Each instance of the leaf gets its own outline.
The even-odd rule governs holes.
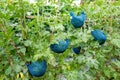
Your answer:
[[[85,57],[83,56],[78,56],[80,57],[77,57],[79,65],[80,64],[85,62]]]
[[[14,64],[14,69],[16,73],[17,71],[17,73],[21,71],[22,67],[20,65],[16,64],[15,66]]]
[[[28,46],[32,45],[32,42],[30,40],[26,40],[25,42],[24,40],[24,45],[28,47]]]
[[[8,75],[13,72],[12,71],[11,65],[10,67],[9,67],[5,70],[5,74]]]
[[[112,38],[111,43],[119,48],[120,48],[120,39],[113,39]]]
[[[23,53],[25,56],[26,50],[26,48],[24,47],[20,47],[20,48],[19,52]]]
[[[77,80],[79,75],[77,74],[79,74],[77,70],[72,70],[74,71],[71,71],[66,75],[67,79],[72,80]]]
[[[110,78],[110,73],[111,75],[110,70],[104,70],[105,77],[106,76]]]
[[[113,62],[119,69],[120,67],[120,61],[116,60],[118,61]]]
[[[4,80],[5,76],[6,75],[0,75],[0,80]]]
[[[91,67],[95,67],[93,68],[98,69],[98,65],[99,63],[96,59],[92,59],[92,57],[88,57],[86,60],[86,65]]]

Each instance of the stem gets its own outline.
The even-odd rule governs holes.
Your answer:
[[[37,13],[37,25],[39,25],[39,17],[40,15],[39,14],[40,10],[39,12],[39,8],[38,6]],[[42,13],[43,13],[43,12],[42,11]]]
[[[50,35],[50,42],[52,42],[53,32],[52,30],[52,33]]]
[[[13,40],[10,40],[10,43],[16,50],[17,51],[19,50],[16,46]],[[19,53],[17,52],[18,56],[24,61],[25,61],[22,55],[22,53]]]
[[[6,26],[4,19],[1,25],[0,23],[0,27],[2,28],[2,32],[4,32],[4,34],[7,38],[8,35],[6,27],[5,29],[5,24]],[[11,56],[9,59],[10,66],[13,66],[13,60]]]
[[[1,25],[0,23],[0,28],[2,29],[2,33],[3,31],[7,37],[7,31],[5,26],[5,22],[4,19]]]
[[[13,61],[12,57],[9,58],[10,66],[13,66]]]
[[[112,27],[112,21],[113,17],[111,15],[110,22],[110,32],[111,34],[113,30]]]
[[[23,0],[19,0],[20,12],[21,12],[20,16],[22,17],[20,17],[22,28],[22,38],[25,39],[26,39],[26,33],[25,29],[26,31],[25,18],[24,7],[22,1]]]
[[[16,46],[13,40],[10,40],[10,44],[18,51],[19,50]],[[17,55],[22,56],[20,54]]]
[[[85,1],[83,0],[81,0],[81,1],[80,5],[84,5]]]

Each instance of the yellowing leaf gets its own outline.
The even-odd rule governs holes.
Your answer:
[[[17,73],[17,79],[20,78],[24,78],[24,76],[22,72],[21,71],[18,75]]]
[[[71,70],[71,68],[69,64],[68,66],[68,70]]]

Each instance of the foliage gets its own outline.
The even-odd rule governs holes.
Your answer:
[[[120,0],[116,1],[102,0],[97,0],[93,1],[87,0],[84,5],[76,6],[72,6],[71,0],[61,0],[61,2],[54,2],[53,0],[47,5],[45,0],[38,1],[36,4],[31,4],[27,1],[23,0],[0,0],[0,80],[15,80],[16,78],[19,80],[22,78],[24,80],[29,80],[30,78],[34,80],[54,80],[59,79],[59,80],[63,79],[72,80],[107,80],[111,79],[118,80],[120,79],[120,38],[119,34],[120,34],[119,28],[120,30],[120,8],[119,3],[120,5]],[[44,76],[38,78],[29,76],[27,68],[25,64],[28,61],[35,61],[40,59],[41,60],[45,59],[47,62],[47,70]],[[76,29],[70,23],[70,18],[69,11],[73,11],[78,14],[83,11],[86,13],[87,19],[85,23],[84,28]],[[49,46],[57,40],[61,39],[65,39],[67,38],[71,40],[70,44],[67,50],[62,54],[56,54],[50,50]],[[107,37],[107,40],[103,46],[99,45],[99,43],[93,41],[93,37],[91,35],[91,31],[94,29],[100,29],[104,31]],[[72,46],[83,46],[84,50],[81,54],[77,55],[71,50]]]

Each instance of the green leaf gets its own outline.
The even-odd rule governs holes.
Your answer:
[[[24,41],[24,45],[27,46],[33,45],[31,44],[33,43],[29,40],[25,40],[27,41]]]
[[[5,70],[5,74],[8,75],[12,73],[12,69],[11,66],[9,67]]]
[[[119,48],[120,48],[120,39],[113,39],[112,38],[111,43]]]
[[[21,71],[22,67],[20,65],[16,64],[15,66],[14,64],[14,69],[16,73],[17,71],[17,73]]]
[[[26,51],[26,48],[25,47],[21,47],[19,51],[25,55]]]

